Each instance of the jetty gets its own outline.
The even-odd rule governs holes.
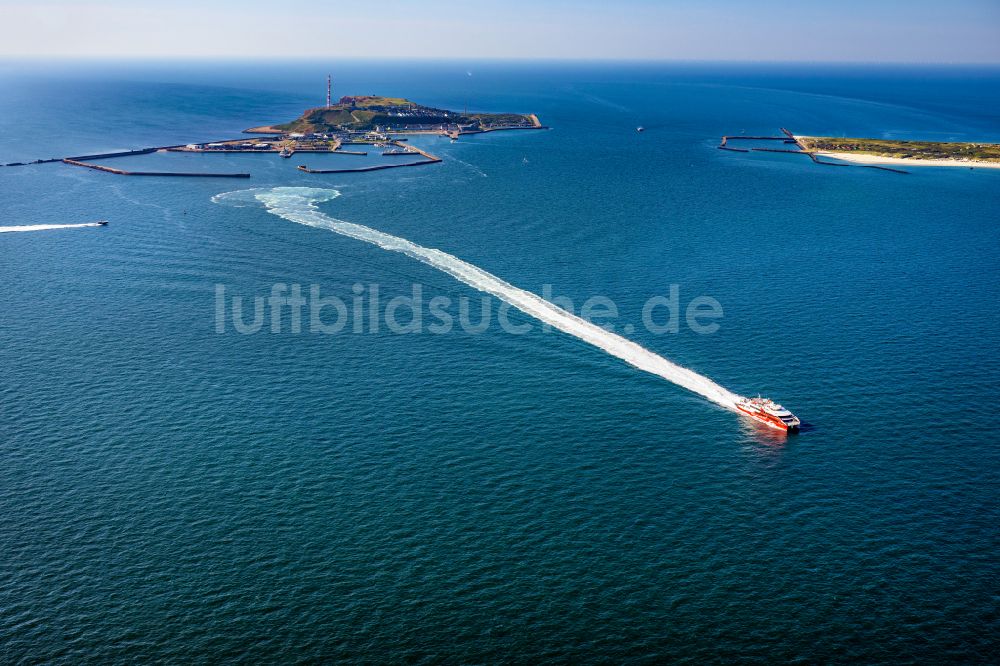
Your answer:
[[[730,140],[756,140],[787,141],[786,137],[766,136],[729,135],[723,135],[717,149],[726,150],[734,152],[750,152],[750,149],[732,147],[728,145]],[[752,150],[769,150],[767,149],[759,149],[755,148]]]
[[[785,153],[808,155],[811,154],[800,150],[782,149],[769,148],[759,147],[755,147],[749,150],[753,151],[762,152]]]
[[[404,167],[410,167],[430,164],[443,161],[439,159],[434,160],[424,160],[410,163],[398,164],[387,164],[362,167],[335,169],[312,169],[305,165],[298,166],[297,169],[306,173],[317,174],[350,173],[355,172],[366,172],[389,169]]]
[[[69,158],[63,158],[62,162],[70,165],[88,168],[112,174],[128,176],[165,176],[188,177],[246,178],[250,178],[250,173],[211,173],[189,172],[165,172],[143,171],[128,171],[102,165],[92,164]]]
[[[824,161],[817,155],[811,152],[802,152],[810,157],[813,163],[826,166],[847,167],[867,168],[887,171],[900,174],[909,174],[910,172],[903,170],[879,165],[859,164],[843,162],[836,162]]]
[[[524,117],[529,121],[528,124],[510,125],[487,125],[483,124],[466,126],[456,126],[453,128],[442,130],[442,134],[453,140],[457,140],[461,136],[466,135],[481,134],[500,131],[519,130],[540,130],[549,129],[549,127],[542,124],[536,114],[529,114]]]
[[[93,163],[93,161],[152,154],[159,152],[243,154],[275,154],[285,151],[291,154],[297,153],[332,154],[358,156],[367,156],[370,152],[359,150],[343,150],[342,145],[391,145],[395,147],[381,153],[386,157],[420,155],[423,159],[412,162],[332,169],[311,169],[304,165],[297,167],[302,171],[310,173],[337,173],[364,172],[437,163],[443,160],[419,148],[403,143],[404,139],[390,139],[384,142],[361,140],[343,141],[341,137],[321,143],[314,141],[277,142],[278,137],[248,141],[239,138],[199,144],[183,144],[151,147],[120,151],[35,160],[31,162],[13,162],[2,166],[25,166],[31,164],[60,163],[123,176],[197,177],[206,178],[251,178],[250,172],[223,173],[211,172],[136,171]]]
[[[734,148],[727,145],[730,140],[765,140],[787,142],[787,138],[783,136],[764,136],[742,135],[723,135],[717,148],[741,152],[748,152],[747,149]]]

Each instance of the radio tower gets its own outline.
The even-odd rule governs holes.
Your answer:
[[[331,77],[328,73],[327,87],[326,104],[326,108],[331,108],[332,104],[331,103]]]

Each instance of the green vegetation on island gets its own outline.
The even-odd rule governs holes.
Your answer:
[[[865,154],[891,158],[919,160],[952,160],[976,162],[993,162],[1000,163],[1000,144],[977,143],[940,142],[827,137],[796,136],[797,141],[805,152],[848,153]]]
[[[399,131],[424,131],[439,130],[443,126],[451,128],[499,129],[504,128],[528,128],[538,126],[538,121],[534,116],[508,113],[462,113],[420,105],[402,98],[374,96],[345,96],[332,106],[309,109],[299,118],[292,122],[273,126],[274,130],[292,133],[329,133],[341,131],[365,131],[377,129]]]

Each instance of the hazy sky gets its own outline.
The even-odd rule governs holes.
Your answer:
[[[267,2],[256,0],[105,0],[94,2],[82,0],[0,0],[0,56],[305,57],[543,58],[850,61],[893,62],[1000,63],[1000,0],[606,0],[462,1],[423,0]]]

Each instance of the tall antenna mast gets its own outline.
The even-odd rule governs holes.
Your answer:
[[[330,109],[332,105],[331,102],[331,77],[328,73],[327,88],[326,107]]]

